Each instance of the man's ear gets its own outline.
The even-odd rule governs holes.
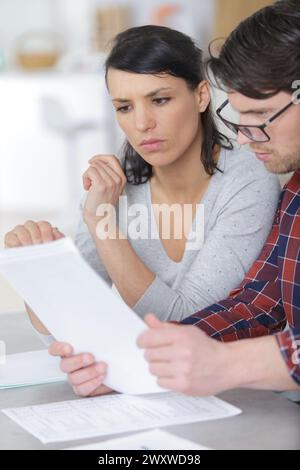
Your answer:
[[[198,103],[198,107],[199,113],[201,113],[205,112],[205,111],[209,105],[211,100],[210,89],[207,81],[205,80],[204,80],[200,82],[195,91],[196,91]]]

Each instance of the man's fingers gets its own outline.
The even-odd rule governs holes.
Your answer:
[[[93,355],[88,353],[82,353],[80,354],[79,354],[68,357],[63,358],[60,363],[60,367],[62,371],[66,373],[70,373],[83,368],[90,365],[94,364],[95,360]]]
[[[151,328],[158,328],[162,327],[164,323],[157,318],[154,313],[147,313],[144,318],[144,322]]]
[[[48,350],[49,354],[53,355],[54,356],[61,356],[59,357],[66,356],[71,356],[69,355],[73,354],[73,350],[72,346],[67,343],[66,343],[55,341],[49,346]]]
[[[165,378],[170,378],[174,377],[175,374],[176,376],[176,370],[174,375],[174,373],[173,367],[174,369],[174,364],[169,362],[153,362],[149,364],[149,370],[151,374],[156,376],[160,378],[162,377]]]
[[[179,391],[180,391],[180,384],[178,384],[178,379],[177,379],[173,377],[162,377],[164,378],[159,378],[157,379],[157,383],[160,387],[168,390]]]
[[[145,359],[149,362],[164,362],[180,360],[184,360],[185,358],[185,354],[183,350],[177,346],[165,346],[167,347],[162,347],[146,349],[144,353],[144,355]]]
[[[98,376],[98,377],[86,382],[79,385],[75,385],[74,384],[73,389],[76,395],[83,396],[89,396],[95,392],[97,388],[101,386],[103,383],[103,378],[102,376]]]
[[[91,396],[104,395],[110,393],[112,393],[113,390],[105,385],[103,384],[104,385],[100,385],[100,387],[98,387],[91,393],[88,395]]]
[[[95,363],[92,365],[79,370],[69,373],[68,375],[69,381],[70,381],[72,385],[79,385],[83,383],[101,376],[104,378],[107,369],[106,364],[102,363]]]
[[[144,332],[138,337],[137,342],[138,347],[146,349],[149,348],[154,348],[171,345],[180,339],[181,331],[182,327],[175,325],[168,325],[168,327],[163,326],[162,328],[150,329]]]

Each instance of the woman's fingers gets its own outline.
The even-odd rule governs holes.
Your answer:
[[[23,225],[18,225],[12,230],[5,235],[5,247],[9,248],[14,247],[22,246],[26,246],[48,242],[64,237],[64,234],[57,229],[52,227],[50,223],[46,221],[35,222],[31,220],[27,220]]]
[[[92,184],[99,185],[101,182],[97,169],[94,167],[90,166],[84,173],[82,177],[83,181],[84,188],[85,190],[89,190]]]
[[[27,229],[22,225],[17,225],[12,231],[12,233],[16,235],[21,245],[22,246],[26,246],[31,245],[34,243],[33,242],[30,231]]]
[[[98,162],[105,165],[105,167],[109,167],[113,172],[121,178],[121,181],[124,186],[127,180],[122,168],[122,167],[117,157],[113,155],[97,155],[93,157],[89,160],[90,164],[94,163],[98,163]]]
[[[38,244],[43,242],[42,234],[40,230],[39,225],[35,222],[31,220],[28,220],[28,221],[24,223],[24,228],[28,231],[31,236],[31,237],[33,244]]]
[[[90,165],[90,167],[95,169],[98,173],[99,178],[103,181],[102,182],[101,189],[110,190],[115,186],[115,184],[114,180],[108,172],[104,167],[104,165],[98,162],[95,162]]]
[[[37,224],[41,233],[42,237],[42,241],[43,243],[53,241],[54,238],[52,230],[54,230],[53,229],[50,223],[46,221],[38,221]]]
[[[61,232],[59,231],[57,227],[54,227],[52,231],[53,233],[54,240],[57,240],[65,237],[65,235]]]
[[[21,247],[22,245],[17,235],[11,232],[7,232],[9,233],[5,234],[4,242],[5,248],[10,248]]]

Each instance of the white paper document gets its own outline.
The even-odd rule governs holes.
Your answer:
[[[5,364],[0,365],[0,389],[6,388],[10,388],[47,383],[62,381],[66,381],[66,375],[59,369],[59,360],[61,359],[49,355],[48,350],[40,350],[8,355],[7,354]]]
[[[146,329],[144,322],[116,295],[83,259],[71,239],[65,238],[44,244],[0,250],[0,272],[34,311],[42,322],[57,340],[69,343],[75,348],[75,352],[88,352],[93,354],[97,361],[105,361],[108,365],[108,372],[105,384],[115,390],[129,394],[137,394],[163,392],[150,372],[142,351],[136,346],[136,340],[139,334]]]
[[[163,430],[157,429],[154,430],[140,433],[120,438],[113,439],[91,444],[68,448],[65,450],[208,450],[208,448]]]
[[[139,396],[132,396],[115,394],[106,396],[73,400],[48,404],[7,409],[3,410],[4,413],[37,438],[44,443],[49,443],[95,437],[164,426],[217,419],[233,416],[240,413],[239,409],[215,397],[204,398],[183,396],[172,392]]]

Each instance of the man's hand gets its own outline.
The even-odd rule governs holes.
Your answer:
[[[224,364],[226,348],[226,345],[208,337],[204,332],[194,326],[175,325],[170,323],[164,323],[159,320],[152,314],[148,314],[144,319],[149,328],[139,336],[137,344],[141,348],[145,349],[145,357],[149,364],[150,372],[157,377],[158,385],[164,388],[190,395],[209,395],[218,393],[229,387],[225,384],[226,372]]]
[[[66,343],[58,342],[53,342],[49,348],[49,353],[54,356],[61,356],[60,367],[63,372],[67,374],[68,380],[72,387],[75,394],[79,396],[95,396],[109,393],[113,391],[104,385],[103,382],[105,378],[107,367],[106,363],[96,363],[92,354],[84,353],[74,355],[72,346]]]

